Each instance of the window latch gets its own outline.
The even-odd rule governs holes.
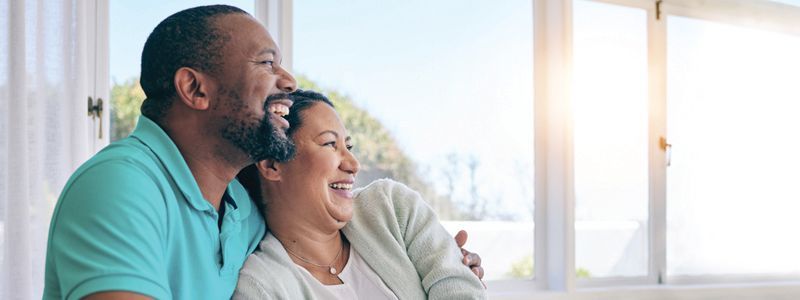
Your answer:
[[[656,20],[660,20],[661,19],[661,15],[662,11],[661,10],[662,0],[657,0],[655,4],[656,4],[655,14],[656,16]]]
[[[672,146],[671,144],[667,142],[666,138],[662,137],[659,138],[659,143],[661,150],[665,151],[666,155],[666,166],[670,166],[671,164],[671,150]]]
[[[88,99],[88,116],[91,116],[93,120],[97,120],[99,123],[98,139],[102,139],[102,132],[103,134],[102,125],[102,120],[103,102],[102,98],[98,98],[95,105],[91,96]]]

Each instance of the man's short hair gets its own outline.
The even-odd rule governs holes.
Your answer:
[[[230,14],[247,14],[247,12],[233,6],[221,5],[213,5],[190,8],[176,13],[168,17],[159,23],[149,36],[144,46],[141,59],[141,72],[140,83],[147,98],[141,108],[142,114],[157,122],[163,117],[177,93],[174,87],[174,75],[179,68],[187,67],[206,72],[216,72],[222,64],[222,50],[226,42],[230,40],[229,34],[219,31],[214,24],[216,18]]]

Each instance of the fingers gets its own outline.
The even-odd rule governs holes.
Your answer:
[[[458,247],[461,248],[465,245],[468,236],[466,231],[462,230],[461,230],[456,234],[455,239]]]
[[[472,267],[471,270],[478,278],[482,280],[482,279],[484,275],[484,271],[482,267],[478,266],[474,267]]]
[[[462,254],[464,254],[464,259],[465,259],[464,263],[471,268],[477,267],[481,267],[481,259],[479,255],[462,249]]]

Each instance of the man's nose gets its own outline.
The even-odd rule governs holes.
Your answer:
[[[285,69],[281,68],[279,75],[280,76],[277,83],[277,88],[284,92],[289,93],[294,92],[297,88],[297,83],[294,77]]]

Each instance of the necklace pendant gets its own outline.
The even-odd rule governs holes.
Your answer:
[[[331,266],[329,270],[330,274],[335,275],[336,275],[337,271],[335,267]]]

